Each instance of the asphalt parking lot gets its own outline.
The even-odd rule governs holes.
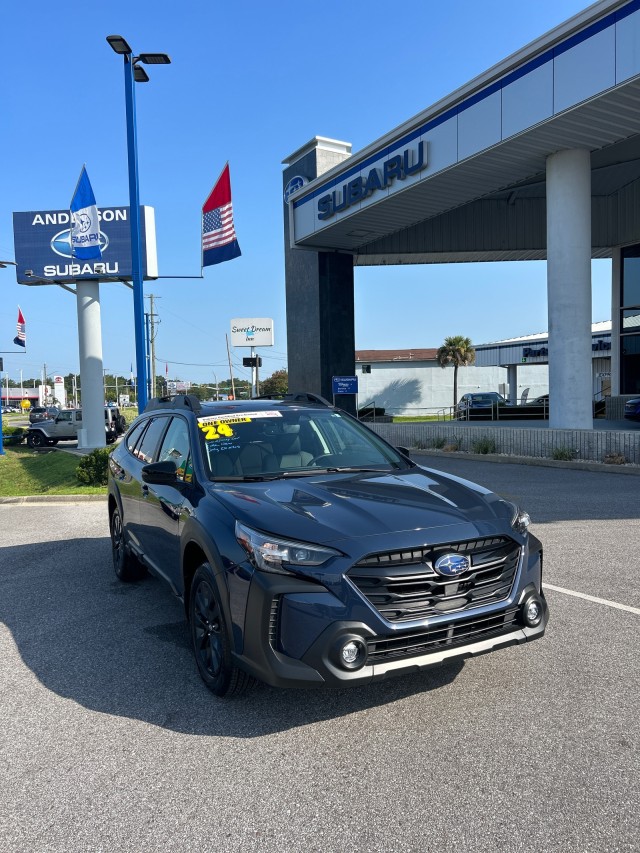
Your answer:
[[[455,851],[636,851],[640,827],[640,536],[639,501],[640,477],[480,462],[444,456],[437,466],[488,486],[528,508],[545,549],[545,577],[551,617],[546,636],[538,642],[370,686],[341,691],[279,691],[262,685],[239,700],[218,700],[201,684],[193,661],[181,607],[154,578],[125,587],[112,575],[105,503],[3,504],[0,561],[0,851]]]

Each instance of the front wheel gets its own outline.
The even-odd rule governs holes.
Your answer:
[[[231,653],[231,644],[211,565],[205,562],[196,569],[191,588],[189,603],[189,611],[192,645],[199,672],[208,689],[220,697],[240,694],[254,682],[253,678],[233,664]]]
[[[47,441],[41,431],[30,432],[27,436],[27,443],[30,448],[40,448],[46,446]]]
[[[116,575],[121,581],[128,582],[138,580],[145,574],[145,570],[141,563],[139,563],[131,553],[126,544],[124,533],[124,529],[119,509],[117,507],[112,513],[110,519],[110,531],[112,550],[112,557],[114,570]]]

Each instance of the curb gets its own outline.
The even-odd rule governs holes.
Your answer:
[[[86,495],[82,494],[56,495],[42,495],[26,496],[4,497],[0,497],[0,504],[19,504],[42,503],[78,503],[104,501],[108,500],[106,492],[104,495]]]
[[[628,463],[624,465],[616,465],[577,460],[571,461],[554,460],[542,457],[532,457],[514,456],[499,454],[478,454],[461,451],[446,452],[439,450],[434,450],[410,448],[412,456],[442,457],[507,464],[517,464],[541,467],[561,468],[599,473],[609,473],[640,476],[640,465],[633,465]]]

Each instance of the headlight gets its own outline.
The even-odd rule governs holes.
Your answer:
[[[285,540],[262,533],[245,526],[236,521],[235,528],[235,534],[238,541],[246,551],[254,564],[263,571],[281,574],[292,574],[287,567],[301,567],[320,566],[334,556],[339,556],[339,552],[332,549],[293,541]]]
[[[526,534],[531,523],[530,517],[528,513],[515,504],[509,501],[504,501],[511,511],[511,524],[512,528],[522,535]]]

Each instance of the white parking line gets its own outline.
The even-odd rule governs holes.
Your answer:
[[[592,602],[601,604],[635,614],[636,615],[640,615],[640,609],[608,600],[592,596],[582,593],[564,588],[544,583],[543,588],[562,593],[587,600]]]

